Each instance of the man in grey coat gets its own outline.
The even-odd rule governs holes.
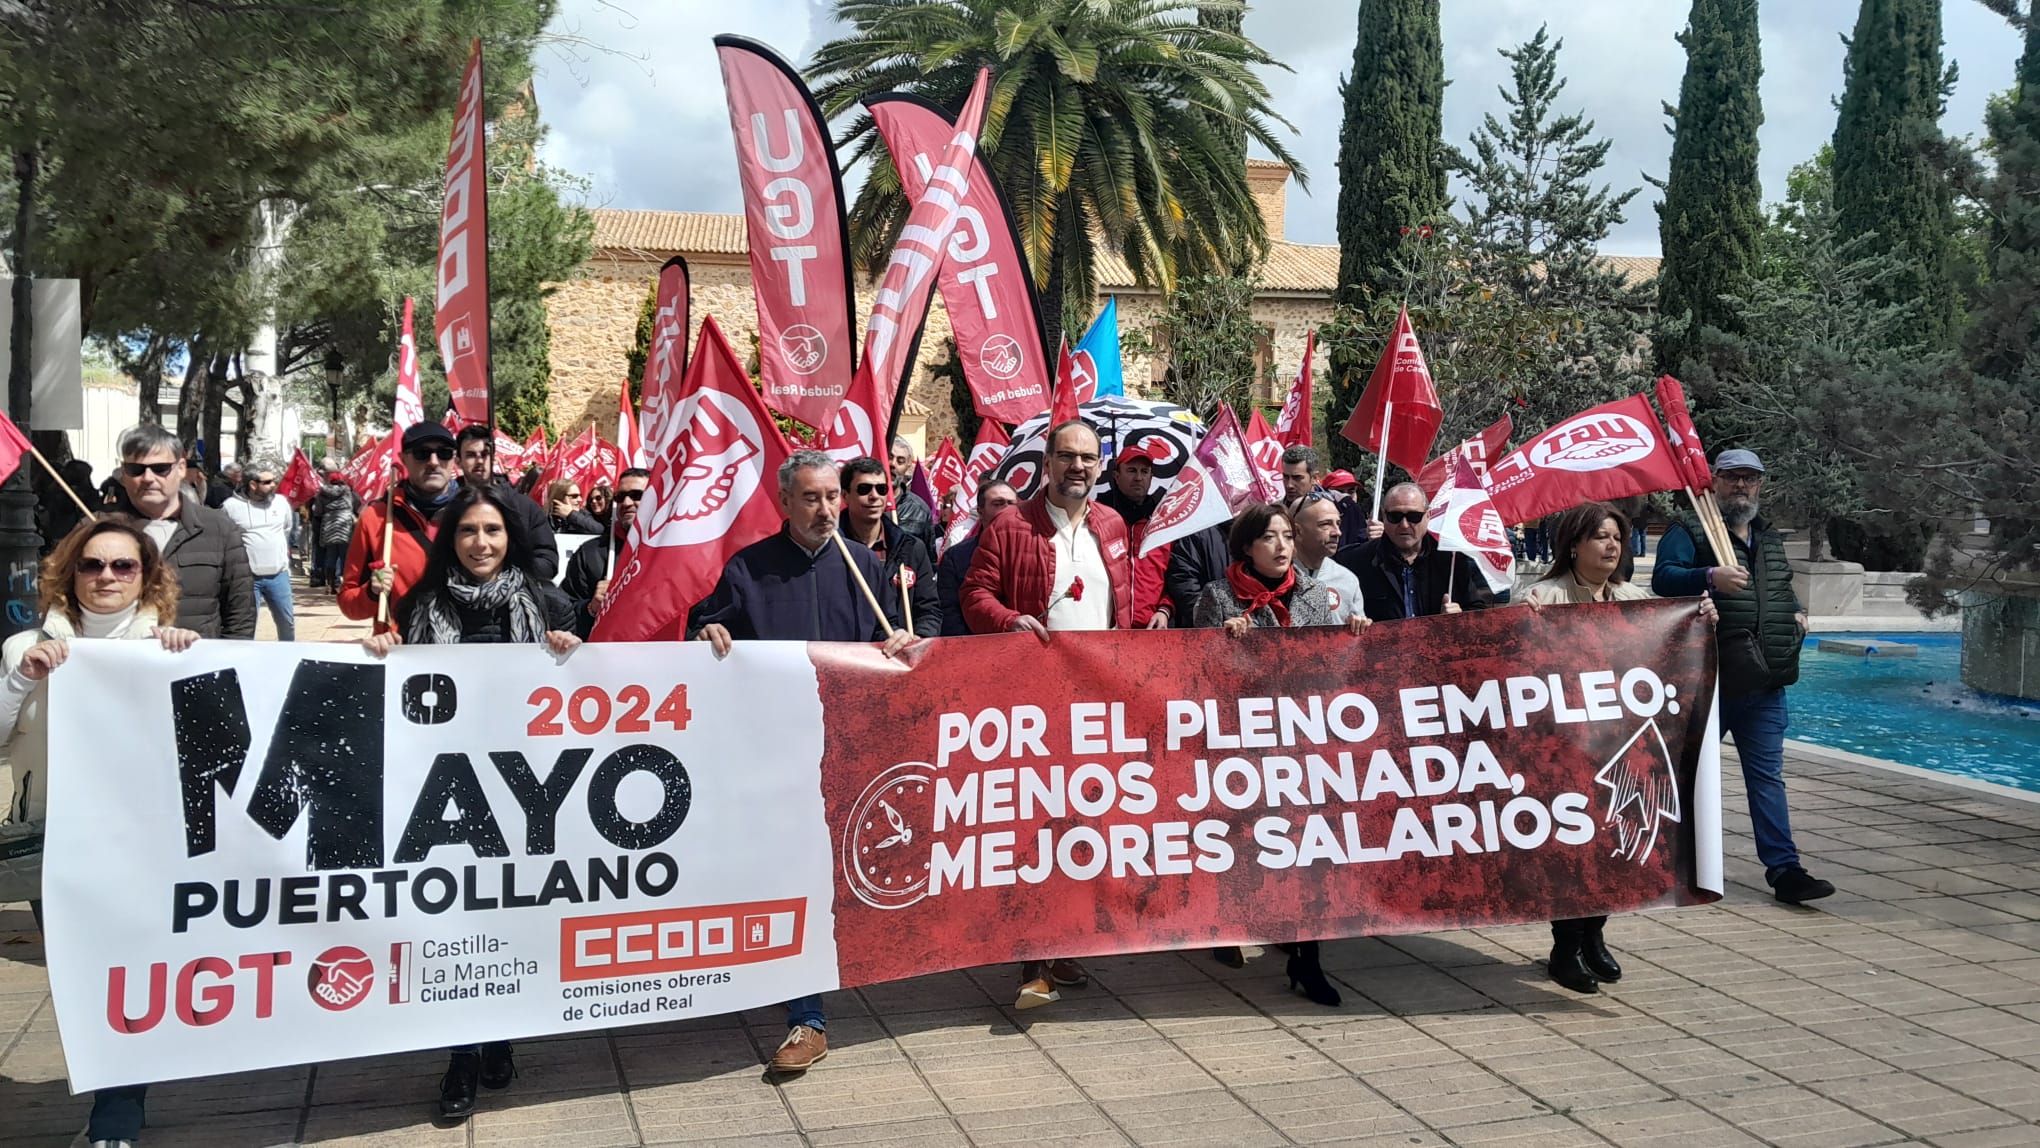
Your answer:
[[[121,490],[113,509],[140,519],[146,532],[177,572],[181,591],[175,624],[209,638],[254,639],[257,615],[253,580],[241,532],[222,512],[209,508],[184,490],[186,451],[176,436],[160,426],[143,423],[124,432],[118,444],[122,461],[115,471]]]

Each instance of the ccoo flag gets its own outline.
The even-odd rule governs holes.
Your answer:
[[[441,363],[447,377],[452,402],[463,423],[493,425],[491,385],[486,162],[486,137],[483,122],[483,71],[481,41],[477,38],[460,88],[445,175],[445,194],[440,231],[434,320]]]
[[[1424,466],[1442,420],[1442,411],[1420,346],[1405,308],[1401,311],[1367,387],[1342,432],[1347,439],[1415,474]]]

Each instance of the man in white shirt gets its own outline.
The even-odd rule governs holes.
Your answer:
[[[1344,624],[1360,607],[1360,590],[1357,577],[1349,570],[1331,559],[1341,545],[1342,531],[1339,509],[1331,496],[1320,491],[1304,495],[1294,515],[1296,550],[1294,568],[1324,586],[1338,622]]]
[[[277,495],[278,470],[265,462],[246,474],[244,491],[231,498],[220,509],[240,529],[254,583],[254,595],[258,607],[267,604],[281,641],[295,641],[294,620],[289,564],[289,532],[295,513],[287,500]]]

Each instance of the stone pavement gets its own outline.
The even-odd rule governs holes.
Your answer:
[[[1607,931],[1627,974],[1598,997],[1573,996],[1542,978],[1543,926],[1328,942],[1324,958],[1347,1001],[1324,1010],[1286,991],[1278,952],[1231,971],[1198,952],[1089,960],[1095,983],[1040,1011],[1012,1011],[1012,968],[981,968],[829,995],[833,1054],[804,1079],[775,1085],[760,1069],[782,1032],[777,1011],[519,1043],[520,1080],[484,1098],[471,1123],[438,1128],[427,1118],[444,1054],[425,1052],[163,1085],[151,1092],[149,1146],[529,1144],[565,1148],[648,1145],[1217,1145],[1344,1144],[1377,1148],[1570,1148],[1583,1145],[2006,1148],[2040,1145],[2040,804],[1796,753],[1789,769],[1800,848],[1844,891],[1812,910],[1779,906],[1764,891],[1732,762],[1726,787],[1729,895],[1716,906],[1614,918]],[[25,907],[0,908],[0,1148],[68,1144],[89,1104],[68,1096],[40,952]],[[305,636],[359,633],[310,608]]]

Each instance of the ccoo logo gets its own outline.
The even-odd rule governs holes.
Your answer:
[[[1601,413],[1577,418],[1551,430],[1529,449],[1529,460],[1534,466],[1578,472],[1590,472],[1616,468],[1641,461],[1657,449],[1657,438],[1650,428],[1631,416],[1618,413]]]
[[[762,435],[754,417],[738,399],[715,390],[701,390],[679,405],[673,416],[680,428],[666,448],[665,467],[654,467],[654,478],[639,515],[646,544],[657,547],[693,545],[721,537],[763,481]]]

